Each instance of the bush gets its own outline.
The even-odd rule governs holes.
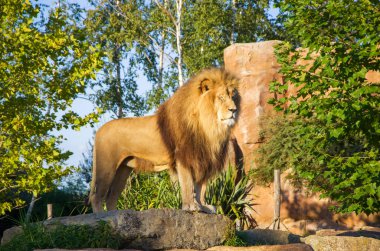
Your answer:
[[[278,169],[282,170],[286,169],[290,170],[288,177],[296,186],[307,186],[311,191],[320,193],[322,197],[329,197],[337,203],[332,209],[338,212],[364,212],[368,214],[372,212],[378,212],[380,207],[380,190],[377,184],[380,176],[378,157],[370,154],[378,153],[380,149],[372,149],[363,135],[359,134],[348,133],[338,139],[328,137],[330,129],[316,118],[304,118],[292,115],[284,115],[266,120],[266,128],[264,132],[266,140],[259,150],[258,168],[253,175],[265,183],[273,181],[273,170]]]
[[[270,85],[270,90],[276,94],[270,102],[278,109],[285,109],[285,113],[297,115],[300,120],[295,125],[294,142],[289,143],[300,149],[291,156],[290,161],[298,177],[304,179],[309,188],[338,203],[336,210],[343,213],[353,212],[370,214],[380,212],[380,101],[379,97],[380,89],[379,83],[369,83],[366,78],[368,71],[378,71],[380,67],[378,1],[357,1],[341,0],[321,1],[285,0],[275,2],[280,9],[279,16],[288,35],[299,41],[303,49],[298,49],[286,42],[279,45],[275,50],[277,61],[281,64],[282,82],[275,82]],[[284,95],[290,87],[298,89],[296,95]],[[298,123],[306,121],[303,127]]]

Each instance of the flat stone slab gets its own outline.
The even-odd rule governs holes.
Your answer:
[[[237,234],[241,239],[249,245],[282,245],[294,243],[300,243],[300,236],[291,233],[286,231],[277,230],[263,229],[251,229],[253,230],[238,231]]]
[[[312,235],[301,239],[301,241],[311,246],[314,251],[338,251],[342,250],[357,251],[380,251],[380,240],[374,238],[364,237],[340,236],[324,236]]]
[[[216,246],[205,250],[208,251],[313,251],[311,247],[305,244],[299,244],[275,245],[268,245],[258,246],[242,247],[220,246]],[[73,250],[63,249],[44,249],[42,250],[33,250],[36,251],[117,251],[113,249],[77,249]],[[167,250],[170,251],[198,251],[198,249],[170,249],[172,250]],[[139,251],[141,250],[129,249],[125,249],[121,250],[117,250],[120,251]]]
[[[296,244],[276,245],[263,245],[259,246],[239,247],[219,246],[213,247],[206,250],[215,251],[313,251],[313,250],[310,246],[305,244],[298,243]]]

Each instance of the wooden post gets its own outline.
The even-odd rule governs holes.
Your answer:
[[[280,171],[279,169],[275,169],[274,172],[274,214],[273,229],[278,230],[280,229],[280,216],[281,198],[281,186],[280,175]]]
[[[47,204],[47,218],[48,220],[53,218],[53,205],[51,204]]]

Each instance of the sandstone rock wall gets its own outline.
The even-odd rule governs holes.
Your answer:
[[[265,125],[260,124],[260,117],[267,115],[275,115],[276,111],[266,102],[273,96],[269,91],[269,83],[273,80],[282,81],[282,77],[278,72],[280,67],[275,58],[273,46],[280,41],[267,41],[265,42],[243,44],[234,44],[225,49],[224,54],[225,68],[241,78],[241,111],[239,116],[239,120],[234,130],[235,140],[239,149],[235,150],[235,153],[241,151],[243,157],[246,170],[254,166],[254,152],[261,144],[260,131]],[[334,214],[328,211],[329,201],[320,199],[315,195],[310,195],[306,190],[298,191],[293,187],[284,179],[282,179],[282,205],[281,210],[282,228],[288,228],[297,234],[301,234],[306,231],[314,231],[320,228],[336,227],[351,228],[380,222],[380,215],[373,215],[369,217],[362,215],[357,216],[351,215],[346,216]],[[274,204],[273,201],[273,189],[271,185],[270,187],[255,187],[253,193],[254,202],[258,204],[255,208],[254,216],[258,223],[259,227],[266,227],[270,225],[273,219]],[[380,72],[369,72],[366,77],[371,82],[375,82],[380,80]],[[297,90],[291,89],[287,95],[293,94]]]

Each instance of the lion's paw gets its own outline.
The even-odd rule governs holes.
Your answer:
[[[217,212],[217,208],[215,206],[206,204],[204,205],[202,205],[202,211],[209,214],[216,214]]]
[[[194,204],[184,205],[182,206],[182,210],[193,212],[201,212],[203,211],[201,205],[193,203]]]

